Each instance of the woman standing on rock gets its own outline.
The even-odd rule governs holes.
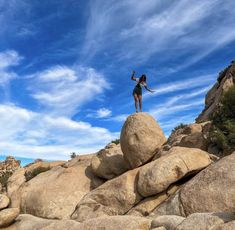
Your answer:
[[[137,83],[133,91],[133,95],[135,103],[136,112],[138,112],[138,103],[139,105],[140,112],[142,112],[142,87],[144,86],[146,90],[152,93],[154,92],[154,91],[148,88],[147,85],[146,81],[147,79],[145,74],[144,74],[139,78],[134,77],[135,73],[135,71],[133,71],[131,78],[131,80],[133,80],[137,82]]]

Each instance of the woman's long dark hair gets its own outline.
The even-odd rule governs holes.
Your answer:
[[[143,74],[139,79],[139,83],[137,84],[140,84],[142,82],[146,82],[147,78],[145,74]]]

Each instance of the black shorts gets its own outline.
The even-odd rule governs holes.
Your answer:
[[[135,87],[133,91],[133,97],[135,93],[137,96],[141,96],[142,94],[142,88],[138,87]]]

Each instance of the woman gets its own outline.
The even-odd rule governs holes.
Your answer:
[[[146,90],[147,90],[152,93],[155,91],[149,89],[147,86],[146,80],[146,78],[147,80],[146,75],[143,74],[140,78],[136,78],[134,77],[135,73],[135,71],[133,71],[131,78],[131,80],[133,80],[137,82],[137,83],[133,91],[133,95],[135,102],[136,113],[137,111],[138,113],[138,103],[139,105],[140,112],[142,112],[142,87],[144,86]]]

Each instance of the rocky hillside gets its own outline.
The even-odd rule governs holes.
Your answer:
[[[234,86],[235,78],[235,65],[233,64],[222,73],[214,87],[210,90],[206,97],[206,107],[197,119],[198,122],[176,129],[167,140],[162,130],[153,117],[146,113],[137,113],[129,116],[122,127],[120,139],[120,144],[111,143],[97,153],[83,156],[78,156],[67,162],[47,162],[39,161],[25,167],[17,169],[7,181],[7,192],[0,194],[0,229],[11,230],[15,229],[22,230],[59,230],[63,229],[96,230],[192,230],[231,230],[235,228],[235,152],[231,151],[225,155],[211,136],[213,129],[216,124],[214,118],[220,112],[226,93]]]

